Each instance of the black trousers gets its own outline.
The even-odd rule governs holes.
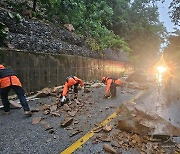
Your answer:
[[[78,93],[78,84],[77,82],[74,86],[74,93]]]
[[[30,109],[28,105],[27,101],[24,95],[25,93],[24,89],[22,87],[13,85],[12,86],[4,87],[6,88],[1,88],[1,97],[4,108],[5,113],[6,112],[9,112],[10,110],[10,103],[8,99],[8,95],[10,90],[13,89],[13,90],[17,95],[24,110],[25,111],[30,111]]]
[[[116,97],[116,89],[117,85],[114,83],[112,83],[110,87],[110,89],[111,97],[114,98]]]

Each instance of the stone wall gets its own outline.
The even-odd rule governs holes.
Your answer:
[[[69,55],[56,55],[40,53],[34,53],[12,50],[0,49],[0,62],[11,68],[15,70],[19,77],[26,91],[34,91],[39,90],[45,87],[51,87],[59,85],[64,83],[67,76],[71,75],[75,75],[79,77],[85,81],[88,80],[99,79],[103,76],[120,77],[124,71],[129,68],[123,63],[116,61],[102,60]]]

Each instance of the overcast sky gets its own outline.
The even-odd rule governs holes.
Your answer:
[[[173,28],[174,27],[175,27],[171,21],[171,20],[168,13],[169,9],[168,8],[170,4],[171,1],[169,0],[167,0],[163,3],[159,2],[158,5],[159,9],[160,17],[159,17],[161,22],[164,22],[165,27],[166,27],[168,32],[170,32],[174,31]],[[176,25],[176,28],[180,29],[180,26],[177,27]]]

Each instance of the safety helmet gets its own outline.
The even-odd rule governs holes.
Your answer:
[[[5,68],[4,65],[0,64],[0,69],[4,69]]]
[[[106,77],[102,77],[102,80],[100,81],[105,82]]]

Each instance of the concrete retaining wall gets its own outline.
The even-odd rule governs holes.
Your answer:
[[[59,85],[64,83],[67,76],[71,75],[75,75],[79,77],[84,80],[88,80],[99,79],[103,76],[120,77],[124,71],[130,68],[126,66],[122,62],[103,60],[81,57],[77,56],[65,55],[55,55],[36,53],[32,53],[20,51],[0,49],[0,62],[11,68],[15,70],[19,77],[26,91],[34,91],[39,90],[45,87],[51,87]]]

